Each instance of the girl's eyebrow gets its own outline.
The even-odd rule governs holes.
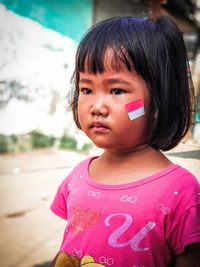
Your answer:
[[[81,83],[91,83],[93,82],[89,79],[87,79],[83,78],[78,81]]]
[[[117,78],[111,78],[109,79],[108,79],[105,81],[109,84],[114,84],[118,83],[125,84],[131,84],[129,82],[124,80],[125,79]]]
[[[125,84],[131,84],[123,79],[119,78],[109,78],[111,79],[106,79],[105,82],[107,82],[109,84],[114,84],[118,83]],[[92,80],[84,78],[83,78],[78,82],[83,83],[92,83]]]

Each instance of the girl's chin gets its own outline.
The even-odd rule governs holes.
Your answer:
[[[115,144],[117,143],[113,144],[110,142],[100,142],[99,140],[99,142],[92,140],[95,146],[96,146],[101,149],[108,150],[114,150],[119,151],[125,149],[121,146],[117,145]]]

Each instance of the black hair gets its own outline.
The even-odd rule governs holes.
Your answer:
[[[107,49],[111,49],[114,55],[112,65],[116,70],[120,69],[120,64],[123,62],[129,71],[135,70],[146,82],[150,95],[150,108],[151,112],[149,133],[147,143],[154,148],[166,151],[176,146],[186,134],[190,127],[193,116],[194,94],[187,54],[182,34],[172,20],[168,17],[160,17],[157,21],[147,18],[135,18],[127,16],[125,17],[114,17],[101,22],[93,26],[82,39],[77,50],[75,68],[73,79],[74,88],[71,106],[76,125],[81,129],[78,118],[77,107],[78,109],[79,83],[79,73],[84,71],[86,67],[88,71],[95,74],[104,72],[106,68],[104,58]]]

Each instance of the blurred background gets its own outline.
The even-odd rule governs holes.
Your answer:
[[[56,253],[62,238],[62,232],[65,223],[50,213],[49,207],[59,183],[78,162],[92,154],[99,152],[74,124],[71,113],[68,108],[68,96],[70,92],[70,81],[74,67],[74,57],[77,46],[84,33],[95,23],[103,19],[119,15],[131,15],[144,17],[150,12],[155,15],[167,15],[171,16],[183,33],[193,78],[197,108],[194,118],[194,123],[189,133],[178,147],[167,153],[170,159],[188,168],[200,179],[200,25],[200,0],[154,0],[150,1],[140,0],[32,0],[0,0],[0,236],[0,267],[45,267]]]

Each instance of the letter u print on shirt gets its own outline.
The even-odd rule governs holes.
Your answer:
[[[133,219],[131,215],[124,213],[116,213],[109,215],[105,220],[105,224],[106,226],[110,226],[110,219],[114,217],[121,216],[125,217],[125,222],[119,227],[109,236],[108,241],[109,245],[113,247],[120,248],[128,246],[130,246],[132,250],[139,252],[146,251],[147,251],[151,248],[147,247],[143,248],[139,247],[140,242],[145,238],[148,234],[156,225],[156,223],[152,221],[150,221],[135,234],[131,239],[126,241],[127,242],[119,243],[118,240],[131,226],[132,228],[133,220]]]

